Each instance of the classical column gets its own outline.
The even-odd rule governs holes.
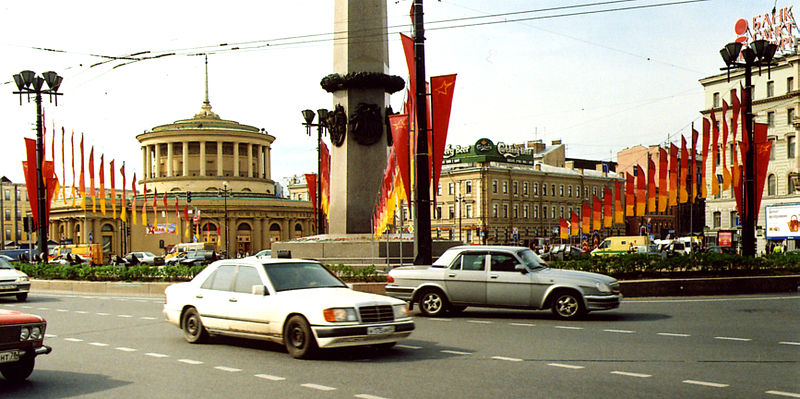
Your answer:
[[[155,178],[161,177],[160,168],[160,163],[161,159],[160,152],[160,143],[159,145],[158,143],[154,145],[154,157],[155,157],[153,176]]]
[[[257,178],[264,178],[264,149],[265,147],[261,145],[257,145],[258,157],[258,162],[257,166],[258,174]]]
[[[217,141],[217,176],[224,176],[223,163],[223,144],[225,144],[221,141]]]
[[[248,142],[247,147],[247,152],[248,158],[247,156],[248,162],[248,173],[247,177],[253,178],[253,168],[252,164],[253,156],[252,157],[253,144]]]
[[[172,177],[173,175],[173,143],[169,142],[167,144],[167,161],[166,176],[168,177]]]
[[[149,171],[147,159],[148,147],[146,144],[141,147],[142,151],[142,170],[144,174],[144,178],[146,179],[149,175]]]
[[[270,146],[266,145],[263,149],[264,153],[264,178],[266,179],[270,179],[271,177],[271,165]]]
[[[205,141],[201,141],[199,142],[200,146],[200,152],[199,156],[200,160],[200,176],[206,176],[206,143]]]
[[[188,169],[189,171],[189,142],[187,141],[183,141],[182,144],[182,157],[183,161],[182,170],[182,176],[188,176],[189,174]]]
[[[239,149],[239,143],[237,142],[233,142],[233,167],[234,165],[233,172],[233,176],[238,177],[239,177],[240,168]]]

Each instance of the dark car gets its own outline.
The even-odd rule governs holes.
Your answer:
[[[53,349],[43,344],[47,321],[42,317],[11,310],[0,309],[0,373],[10,382],[17,383],[26,379],[33,372],[36,356],[50,353]]]
[[[184,253],[182,253],[168,260],[167,263],[171,265],[175,265],[179,264],[186,265],[207,265],[218,259],[218,258],[215,252],[210,250],[191,250]]]
[[[735,250],[731,247],[715,246],[710,246],[704,251],[707,253],[717,253],[732,254],[736,254]]]

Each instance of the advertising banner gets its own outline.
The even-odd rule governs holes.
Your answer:
[[[789,205],[777,205],[765,207],[766,213],[766,239],[800,239],[800,204],[791,204]]]
[[[156,234],[176,234],[176,227],[177,229],[176,223],[160,223],[155,225],[147,225],[145,230],[147,235]]]

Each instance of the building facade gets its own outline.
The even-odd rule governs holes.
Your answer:
[[[28,193],[25,184],[12,182],[4,176],[0,178],[0,227],[0,249],[5,249],[33,241],[31,235],[25,231],[25,218],[31,214]]]
[[[767,245],[765,230],[765,207],[772,205],[800,204],[800,182],[797,177],[800,167],[798,136],[800,129],[800,120],[797,115],[800,110],[800,92],[798,86],[800,58],[796,45],[792,51],[775,58],[775,64],[770,68],[754,69],[752,74],[753,110],[755,122],[768,124],[768,139],[772,144],[764,189],[756,224],[757,252],[763,252]],[[714,110],[718,124],[722,121],[722,100],[731,103],[730,91],[744,85],[744,69],[738,69],[730,72],[713,75],[700,80],[704,89],[706,109],[702,111],[703,116],[710,119],[710,112]],[[742,231],[732,190],[720,190],[720,194],[707,199],[706,218],[712,236],[722,231],[733,231],[735,237]],[[728,148],[725,161],[727,165],[731,164],[732,149]],[[715,161],[719,174],[722,162],[720,149],[719,156]],[[707,176],[711,176],[711,162],[707,162],[706,169]],[[789,242],[789,248],[797,248],[795,242]],[[731,119],[730,110],[726,118]]]

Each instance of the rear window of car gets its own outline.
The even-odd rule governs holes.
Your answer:
[[[232,285],[236,269],[236,266],[230,265],[224,265],[217,268],[204,282],[201,286],[201,288],[215,290],[219,290],[226,291],[231,290]]]

